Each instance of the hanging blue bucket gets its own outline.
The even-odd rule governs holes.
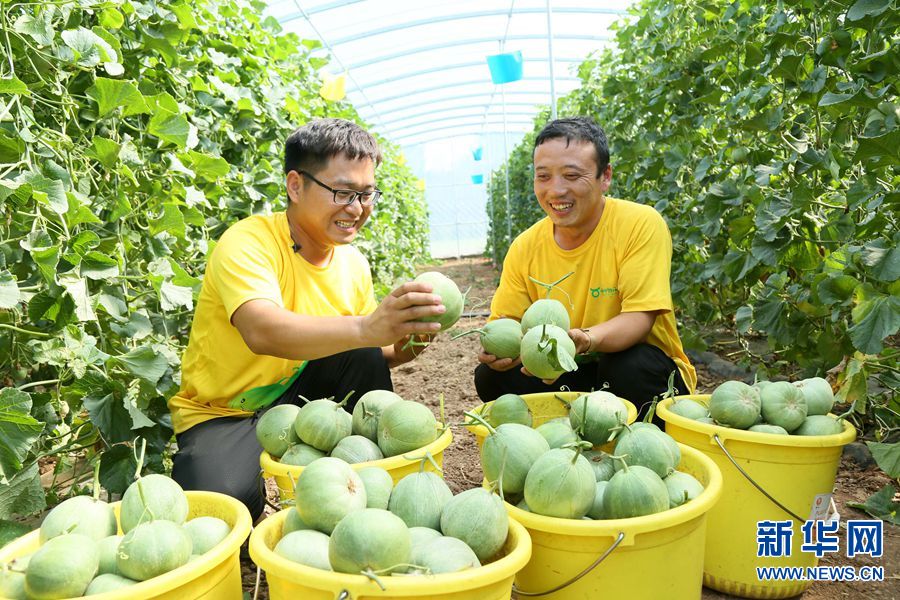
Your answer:
[[[504,53],[487,56],[487,61],[491,74],[491,79],[494,84],[500,84],[512,82],[522,79],[523,75],[523,60],[521,51],[516,51],[511,53]]]
[[[471,175],[471,180],[473,184],[482,184],[483,182],[483,174],[474,174],[476,175]]]
[[[483,147],[480,146],[472,150],[473,157],[475,161],[481,161],[483,153]]]

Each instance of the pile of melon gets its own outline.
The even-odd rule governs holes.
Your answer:
[[[370,462],[420,449],[436,440],[442,428],[428,407],[416,402],[403,400],[399,395],[387,390],[374,390],[362,395],[350,415],[343,407],[350,396],[338,403],[330,399],[321,399],[308,402],[301,407],[286,404],[273,407],[261,416],[256,427],[256,436],[262,447],[283,464],[305,466],[322,457],[331,456],[352,464]]]
[[[485,489],[471,489],[454,496],[441,476],[424,470],[426,456],[418,472],[406,476],[394,486],[390,473],[375,465],[356,471],[347,463],[334,457],[321,458],[310,463],[299,476],[295,487],[296,505],[289,509],[283,524],[282,537],[274,548],[275,553],[289,560],[315,568],[353,574],[363,574],[371,577],[449,573],[478,567],[499,557],[507,539],[508,518],[500,498]]]
[[[711,395],[708,406],[689,398],[675,399],[669,407],[670,411],[687,418],[710,424],[768,434],[813,436],[838,434],[844,430],[842,420],[829,414],[836,400],[831,387],[826,380],[816,377],[795,382],[780,381],[776,382],[759,381],[752,385],[737,381],[727,381],[718,386]]]
[[[465,413],[489,430],[481,449],[481,462],[486,479],[493,482],[506,500],[527,511],[546,516],[574,519],[614,519],[644,516],[677,507],[697,497],[705,487],[691,475],[677,470],[682,455],[675,440],[651,423],[626,424],[627,408],[619,398],[609,392],[597,391],[581,395],[568,405],[568,416],[550,420],[536,428],[532,428],[533,417],[521,396],[509,394],[500,397],[486,408],[484,419],[476,413]],[[614,442],[613,455],[595,448]]]
[[[46,600],[96,595],[131,586],[177,569],[212,549],[227,537],[232,529],[226,522],[216,517],[202,516],[187,521],[189,506],[182,488],[173,480],[162,475],[149,475],[135,481],[126,491],[121,502],[118,522],[112,505],[91,496],[76,496],[61,503],[49,512],[40,526],[40,548],[32,554],[18,559],[0,569],[0,597],[15,600]]]

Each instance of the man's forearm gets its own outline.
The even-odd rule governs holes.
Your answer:
[[[312,360],[357,348],[371,346],[364,337],[362,330],[362,317],[354,316],[318,317],[297,314],[272,305],[256,312],[251,325],[239,328],[246,343],[254,353],[293,360]]]
[[[590,351],[610,353],[619,352],[627,349],[644,340],[650,332],[656,319],[656,314],[652,312],[625,312],[601,324],[588,328],[589,335],[592,340]]]

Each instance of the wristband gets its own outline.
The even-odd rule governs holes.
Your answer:
[[[589,328],[580,328],[580,330],[586,334],[589,340],[589,345],[587,348],[582,354],[587,354],[591,352],[594,344],[594,340],[590,332]]]

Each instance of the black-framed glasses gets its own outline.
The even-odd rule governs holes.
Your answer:
[[[361,191],[342,189],[335,189],[318,180],[312,174],[299,169],[298,173],[309,179],[321,187],[333,193],[333,202],[342,205],[349,205],[358,199],[362,206],[372,206],[382,196],[382,191],[377,189],[368,191]]]

